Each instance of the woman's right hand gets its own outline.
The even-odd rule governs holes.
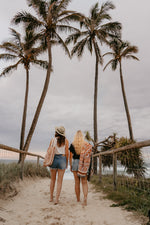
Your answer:
[[[72,165],[70,165],[70,171],[73,172],[72,169]]]

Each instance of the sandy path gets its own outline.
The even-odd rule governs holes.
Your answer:
[[[17,196],[5,201],[0,200],[0,217],[6,220],[5,222],[0,222],[0,224],[9,225],[40,225],[38,224],[47,225],[111,225],[141,225],[141,222],[136,219],[133,214],[122,209],[117,207],[114,208],[109,206],[113,203],[112,202],[103,198],[103,193],[96,193],[93,189],[92,185],[89,185],[88,206],[82,207],[81,203],[77,203],[75,198],[74,189],[74,180],[63,180],[63,186],[59,204],[55,205],[49,202],[49,179],[43,179],[29,180],[25,180],[21,183],[19,183],[19,187],[21,190]]]

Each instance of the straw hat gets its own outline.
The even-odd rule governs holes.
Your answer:
[[[61,135],[65,137],[65,128],[62,126],[58,127],[55,127],[55,132],[56,132]]]

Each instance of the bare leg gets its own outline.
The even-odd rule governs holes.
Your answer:
[[[58,204],[58,202],[61,191],[63,178],[65,170],[64,168],[64,170],[60,169],[58,169],[58,173],[57,184],[56,197],[55,204]]]
[[[50,185],[50,202],[54,201],[53,200],[53,194],[55,185],[56,177],[57,169],[50,169],[51,178]]]
[[[84,198],[83,205],[87,205],[87,201],[88,189],[87,176],[86,177],[82,177],[81,179],[83,192]]]
[[[78,177],[77,172],[78,171],[73,171],[75,183],[75,190],[77,201],[78,202],[80,202],[80,177]]]

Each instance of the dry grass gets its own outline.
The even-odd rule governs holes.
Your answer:
[[[0,164],[0,195],[1,197],[5,195],[6,193],[8,194],[9,192],[11,196],[17,194],[17,191],[15,187],[14,182],[19,181],[20,179],[20,165],[15,163],[11,163],[9,164]],[[48,170],[44,167],[40,165],[39,165],[38,169],[36,163],[30,163],[26,162],[24,166],[24,177],[50,177],[50,174]]]

